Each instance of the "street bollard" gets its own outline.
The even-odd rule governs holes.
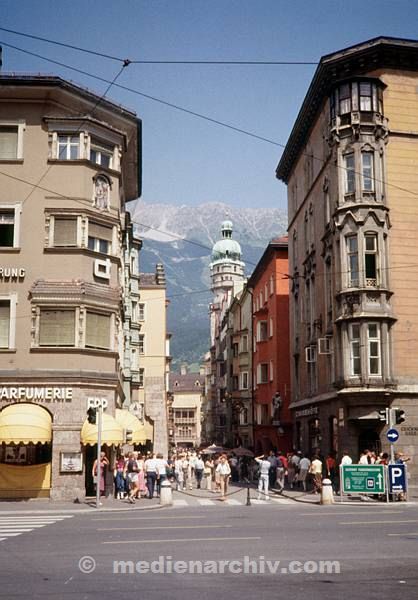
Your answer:
[[[247,495],[246,506],[251,506],[250,491],[250,487],[248,484],[247,489]]]
[[[334,497],[333,492],[332,483],[330,479],[323,479],[322,483],[321,494],[320,504],[322,505],[326,505],[333,504],[334,502]]]
[[[160,505],[173,505],[172,488],[170,481],[166,480],[165,480],[161,483],[160,498]]]

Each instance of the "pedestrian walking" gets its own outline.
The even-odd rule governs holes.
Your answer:
[[[299,463],[298,483],[301,483],[304,491],[306,491],[307,487],[306,482],[309,471],[311,464],[311,462],[309,458],[305,455],[303,455]]]
[[[183,459],[179,456],[175,459],[174,464],[174,470],[176,482],[176,485],[177,491],[182,491],[185,489],[184,486],[184,478],[182,464],[183,466]]]
[[[109,461],[106,456],[105,452],[100,452],[100,482],[97,481],[97,459],[93,462],[92,473],[93,479],[96,489],[99,484],[99,490],[100,496],[105,495],[105,485],[107,468],[109,467]]]
[[[277,477],[276,476],[276,472],[278,464],[278,461],[276,456],[274,452],[270,451],[267,459],[270,464],[269,475],[269,487],[272,488],[275,486]]]
[[[204,475],[205,487],[208,491],[212,491],[212,482],[213,476],[214,464],[213,459],[209,458],[205,461],[204,470]]]
[[[130,452],[128,456],[128,460],[125,466],[125,476],[129,482],[129,486],[128,501],[133,504],[137,495],[139,490],[138,483],[138,465],[135,457],[134,452]]]
[[[157,476],[156,485],[157,497],[160,497],[161,489],[161,484],[167,477],[167,473],[168,465],[167,461],[163,458],[163,454],[159,452],[156,456],[156,463],[157,467],[156,470]]]
[[[204,463],[202,459],[200,453],[196,458],[195,462],[194,463],[194,472],[197,485],[197,489],[200,489],[204,471]]]
[[[321,460],[320,460],[318,455],[314,455],[310,468],[310,472],[313,478],[314,492],[319,493],[322,487],[322,477],[323,465]]]
[[[157,467],[158,463],[157,462],[154,454],[151,454],[150,457],[145,460],[144,468],[145,470],[147,482],[148,496],[149,499],[153,499],[155,486],[157,478]]]
[[[221,496],[220,500],[226,500],[226,495],[228,491],[228,483],[231,473],[231,469],[227,459],[227,455],[221,455],[219,462],[216,468],[216,472],[219,476]]]
[[[122,453],[117,459],[114,466],[114,477],[116,497],[118,499],[122,499],[125,497],[125,493],[126,485],[124,473],[125,469],[125,459]]]
[[[262,493],[264,493],[264,499],[269,500],[269,474],[271,466],[270,461],[263,455],[259,455],[261,456],[255,458],[255,461],[258,463],[260,470],[258,488],[258,499],[260,500],[262,497]]]
[[[281,452],[279,452],[277,458],[276,479],[276,484],[279,490],[279,493],[282,493],[284,489],[285,483],[285,474],[286,472],[284,464],[282,459]]]

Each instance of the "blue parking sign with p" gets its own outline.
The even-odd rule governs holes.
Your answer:
[[[388,467],[389,491],[391,493],[406,492],[407,488],[406,464],[389,464]]]

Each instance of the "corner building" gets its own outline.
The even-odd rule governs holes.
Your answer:
[[[125,203],[140,196],[140,170],[141,124],[134,113],[69,82],[54,76],[10,76],[2,74],[0,80],[0,260],[0,498],[42,496],[58,500],[81,498],[94,492],[91,473],[97,437],[85,421],[89,399],[105,399],[107,404],[103,426],[103,441],[109,459],[113,461],[116,445],[123,443],[123,430],[114,417],[125,401],[121,369],[123,362],[123,308],[124,282],[123,235]],[[113,474],[109,471],[106,484],[111,490]]]
[[[288,185],[289,249],[291,285],[290,301],[292,404],[295,426],[295,444],[308,453],[319,447],[323,454],[334,450],[338,455],[346,448],[356,462],[362,450],[388,451],[385,424],[379,420],[378,411],[392,406],[405,410],[406,421],[398,426],[400,437],[396,447],[410,456],[411,487],[417,486],[418,422],[418,317],[416,307],[418,272],[416,266],[418,213],[416,200],[418,193],[417,167],[418,161],[418,41],[380,37],[323,57],[315,73],[277,169],[277,177]]]

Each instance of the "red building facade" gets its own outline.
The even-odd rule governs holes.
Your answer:
[[[254,444],[256,455],[273,450],[289,451],[292,446],[292,428],[291,413],[289,409],[290,397],[289,312],[288,244],[288,237],[280,237],[270,242],[254,271],[247,285],[252,291],[253,335],[253,364],[252,369],[253,393],[253,402]]]

